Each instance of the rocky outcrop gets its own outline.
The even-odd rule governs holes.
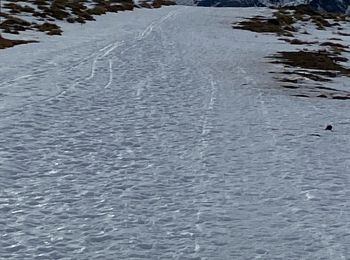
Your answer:
[[[305,4],[309,5],[314,9],[322,11],[342,13],[346,13],[350,4],[350,0],[196,0],[195,4],[199,6],[205,6],[228,7],[241,7],[272,6],[279,7],[289,5],[298,5]]]

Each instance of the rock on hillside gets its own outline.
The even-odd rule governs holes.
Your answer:
[[[344,13],[347,12],[350,2],[350,0],[196,0],[195,4],[199,6],[206,6],[229,7],[243,7],[266,6],[273,6],[277,7],[289,5],[296,5],[307,4],[311,6],[312,8],[323,11]]]

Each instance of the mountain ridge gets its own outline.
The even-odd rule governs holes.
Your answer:
[[[350,0],[195,0],[194,4],[200,6],[204,6],[227,7],[264,7],[262,6],[275,7],[290,6],[306,4],[313,8],[321,11],[343,13],[349,13]]]

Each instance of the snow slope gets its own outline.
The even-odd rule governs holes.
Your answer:
[[[233,30],[230,23],[246,17],[271,13],[269,9],[205,8],[176,6],[152,10],[139,10],[98,17],[97,22],[81,25],[65,25],[63,37],[43,37],[40,43],[20,46],[0,51],[0,143],[0,259],[300,259],[346,259],[350,254],[349,222],[350,160],[348,149],[350,142],[349,102],[323,99],[307,99],[292,97],[282,90],[269,72],[282,69],[265,61],[264,57],[287,46],[271,36]],[[323,130],[326,123],[333,123],[335,132],[328,132]]]

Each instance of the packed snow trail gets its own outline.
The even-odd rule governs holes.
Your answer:
[[[242,16],[253,16],[263,11],[255,9],[190,8],[177,6],[155,10],[143,10],[106,16],[81,28],[79,32],[68,30],[64,39],[55,38],[36,44],[21,46],[0,53],[1,116],[0,121],[0,259],[300,259],[349,259],[350,251],[349,164],[349,103],[314,99],[307,100],[290,97],[279,89],[269,73],[274,67],[263,60],[279,47],[279,43],[268,36],[255,37],[254,33],[234,31],[230,24]],[[322,127],[332,120],[336,126],[336,132],[323,132]]]

